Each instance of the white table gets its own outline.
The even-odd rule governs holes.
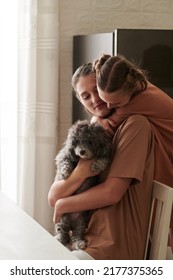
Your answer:
[[[33,219],[28,215],[14,203],[3,194],[0,191],[0,259],[3,260],[30,260],[51,260],[77,260],[77,258],[66,248],[60,243],[50,234]]]

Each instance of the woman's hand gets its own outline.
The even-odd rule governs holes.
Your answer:
[[[70,204],[68,203],[72,203],[74,196],[71,194],[68,195],[70,196],[64,195],[66,196],[57,199],[56,197],[56,201],[54,204],[54,210],[53,221],[54,223],[58,223],[60,219],[60,218],[64,213],[68,213]],[[94,159],[88,160],[80,159],[78,163],[78,164],[73,172],[75,173],[75,177],[78,178],[78,181],[81,180],[81,184],[86,178],[91,177],[96,175],[99,174],[91,170],[91,166],[94,161]],[[80,188],[80,185],[79,186]]]
[[[108,134],[109,136],[113,137],[115,133],[114,128],[116,127],[116,123],[113,120],[109,119],[104,118],[106,119],[104,119],[100,117],[93,116],[91,120],[91,122],[96,122],[102,126]]]
[[[54,225],[55,224],[59,222],[61,217],[63,213],[61,208],[62,208],[63,203],[63,199],[59,199],[55,204],[53,218]]]
[[[94,158],[89,160],[81,159],[80,159],[76,168],[76,173],[78,173],[78,176],[86,179],[89,177],[92,177],[99,174],[100,173],[97,173],[92,170],[91,171],[91,166],[95,160]]]
[[[48,196],[48,200],[49,204],[51,207],[55,207],[55,202],[62,198],[68,197],[74,194],[85,180],[89,177],[91,177],[97,175],[96,172],[95,172],[91,170],[91,166],[94,160],[95,159],[88,160],[80,159],[77,166],[76,167],[67,179],[64,180],[54,181],[49,191]]]

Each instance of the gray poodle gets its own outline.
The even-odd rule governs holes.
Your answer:
[[[111,159],[112,151],[112,140],[105,131],[102,126],[96,123],[91,123],[86,120],[83,121],[77,121],[69,130],[68,135],[63,147],[59,152],[56,157],[56,165],[57,167],[55,180],[66,179],[71,173],[77,165],[80,158],[86,159],[96,158],[90,169],[99,173],[104,170],[107,166]],[[93,211],[92,210],[88,210],[77,213],[71,213],[63,214],[60,221],[57,225],[57,234],[56,238],[64,245],[70,244],[73,249],[83,249],[86,247],[86,243],[84,239],[85,232],[88,222]],[[83,184],[80,187],[74,194],[78,194],[94,186],[99,183],[99,176],[97,175],[92,177],[87,178]]]

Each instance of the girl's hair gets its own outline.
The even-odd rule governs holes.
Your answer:
[[[75,96],[78,97],[78,94],[76,89],[76,85],[78,82],[80,77],[84,77],[90,75],[94,73],[95,75],[95,69],[94,71],[93,64],[91,63],[88,63],[84,64],[77,69],[74,73],[72,77],[71,83],[73,87]]]
[[[138,67],[133,63],[127,60],[124,56],[120,55],[115,56],[111,56],[107,54],[102,54],[93,64],[93,68],[94,68],[96,72],[96,76],[98,87],[102,90],[107,92],[110,93],[122,88],[126,90],[130,91],[135,89],[136,82],[140,82],[141,88],[140,92],[145,90],[147,86],[147,77],[145,72]]]

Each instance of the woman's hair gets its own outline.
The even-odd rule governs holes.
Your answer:
[[[145,90],[147,86],[147,77],[145,72],[138,67],[133,63],[127,60],[124,56],[120,55],[115,56],[111,56],[107,54],[102,54],[93,64],[93,68],[94,68],[96,72],[96,76],[98,87],[102,90],[110,93],[122,88],[126,90],[130,91],[135,89],[136,82],[140,82],[141,88],[140,92]]]
[[[84,64],[77,69],[74,73],[72,77],[71,83],[73,87],[75,96],[78,97],[78,94],[76,89],[76,85],[78,82],[80,77],[84,77],[90,75],[94,73],[95,75],[95,69],[94,71],[93,64],[91,63],[88,63]]]

